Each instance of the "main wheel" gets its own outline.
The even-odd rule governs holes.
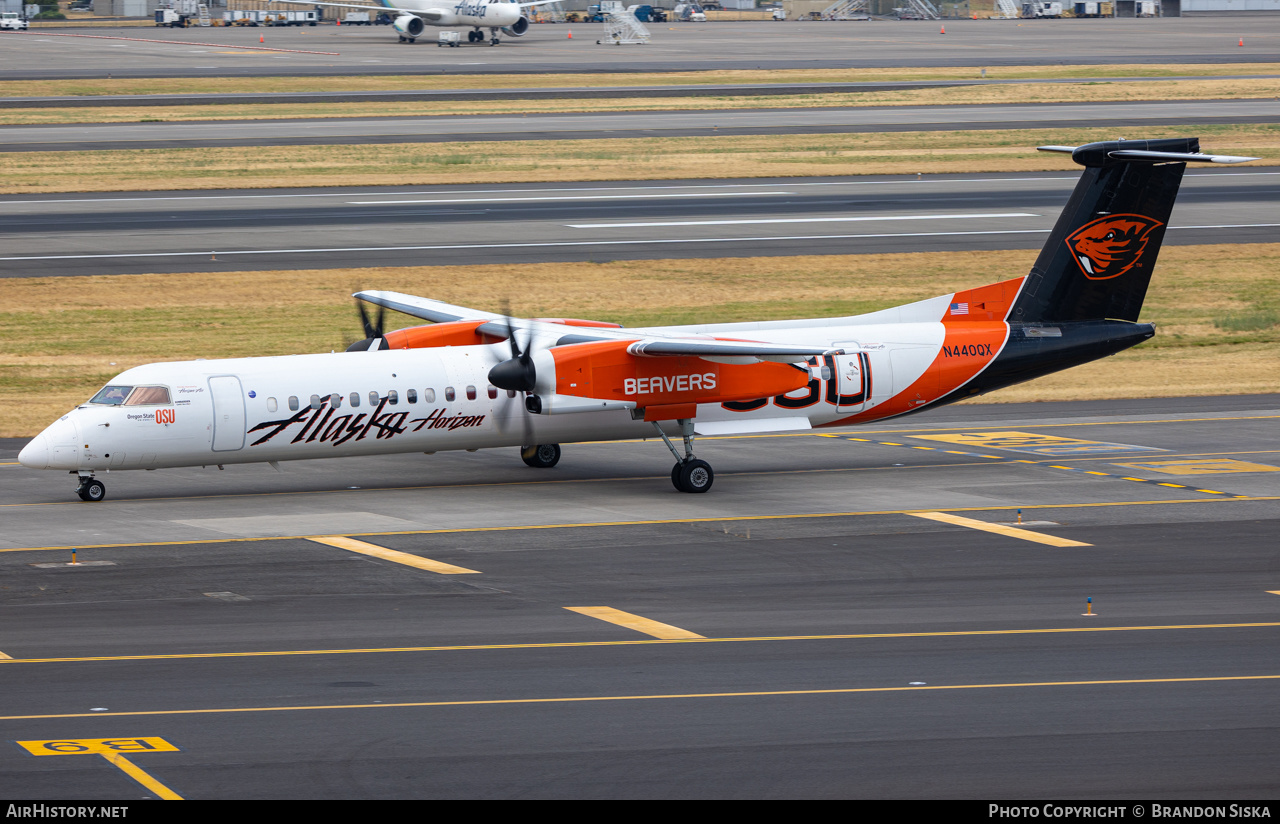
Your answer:
[[[96,479],[90,479],[80,484],[77,493],[82,500],[88,502],[97,502],[105,499],[105,485]]]
[[[469,42],[474,42],[482,36],[479,32],[472,30],[467,33]]]
[[[499,45],[500,41],[500,39],[496,37],[494,37],[490,42],[490,46],[495,46]]]
[[[680,471],[683,465],[682,463],[676,463],[673,467],[671,473],[671,480],[674,487],[679,491],[683,491],[680,481]]]
[[[682,492],[697,493],[704,493],[710,489],[714,480],[714,474],[711,467],[706,461],[696,460],[686,461],[679,465],[678,487]]]
[[[528,466],[536,468],[551,468],[557,464],[561,456],[561,447],[557,444],[542,444],[522,447],[521,454],[522,459]]]

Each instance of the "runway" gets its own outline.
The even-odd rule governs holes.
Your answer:
[[[716,487],[704,497],[672,491],[659,442],[571,445],[555,470],[528,470],[512,451],[294,463],[282,475],[254,466],[109,475],[107,502],[76,502],[68,477],[0,464],[0,506],[6,525],[0,562],[5,738],[21,742],[147,737],[155,749],[129,753],[143,785],[95,755],[36,757],[11,746],[0,779],[7,797],[127,799],[166,791],[184,798],[667,798],[928,797],[951,798],[1273,798],[1280,612],[1273,546],[1280,501],[1280,454],[1273,450],[1280,395],[1215,398],[954,407],[876,427],[787,436],[699,439],[699,455],[717,467]],[[399,553],[376,558],[302,536],[342,536]],[[452,573],[410,567],[409,558],[451,565]]]
[[[826,23],[729,22],[652,25],[652,43],[631,47],[601,47],[595,43],[603,31],[599,24],[535,25],[524,39],[504,39],[500,47],[435,48],[431,28],[416,45],[400,45],[389,26],[165,30],[113,29],[39,29],[5,39],[12,68],[0,70],[0,80],[86,78],[294,76],[613,72],[929,66],[1094,65],[1113,63],[1236,63],[1273,61],[1280,38],[1280,21],[1266,15],[1240,19],[1228,16],[1190,18],[1002,21],[947,20],[945,36],[934,22],[898,21]],[[171,44],[61,37],[60,33],[168,40]],[[257,46],[338,54],[334,55],[256,51]]]
[[[13,277],[562,261],[893,252],[1039,248],[1078,179],[1076,173],[1049,173],[868,177],[412,187],[368,189],[262,190],[207,193],[138,193],[11,195],[0,198],[0,277]],[[1166,244],[1270,243],[1280,222],[1280,173],[1265,168],[1191,171],[1185,177]]]
[[[678,111],[497,115],[211,121],[109,124],[29,125],[0,127],[0,152],[260,146],[374,144],[748,135],[770,135],[983,129],[1078,128],[1082,122],[1097,127],[1138,128],[1174,125],[1269,123],[1280,121],[1280,100],[1233,100],[929,106],[794,108],[717,111]]]

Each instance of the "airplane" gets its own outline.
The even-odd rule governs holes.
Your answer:
[[[378,5],[331,2],[311,2],[307,5],[357,9],[367,11],[382,7],[396,14],[391,26],[399,33],[399,43],[413,43],[424,31],[427,25],[446,28],[469,27],[468,42],[484,42],[483,28],[490,29],[490,46],[497,46],[500,42],[499,31],[511,37],[523,37],[528,31],[530,24],[525,9],[554,2],[558,0],[536,0],[532,2],[518,2],[514,0],[459,0],[455,3],[432,0],[377,0]],[[297,0],[269,0],[269,2],[288,2],[297,5]]]
[[[516,447],[529,467],[552,468],[561,459],[561,443],[659,437],[676,459],[670,477],[677,491],[705,494],[715,480],[711,464],[694,456],[694,437],[788,431],[866,423],[921,412],[1104,357],[1152,338],[1156,328],[1138,318],[1187,162],[1240,163],[1254,158],[1203,154],[1195,137],[1038,147],[1068,154],[1085,169],[1028,275],[858,316],[644,328],[569,318],[521,319],[394,292],[361,290],[353,297],[380,308],[375,322],[360,308],[366,337],[343,352],[149,364],[127,370],[33,439],[17,456],[25,467],[66,471],[79,477],[78,496],[100,502],[106,494],[99,472],[264,462],[401,453]],[[432,322],[385,333],[382,327],[386,308]]]

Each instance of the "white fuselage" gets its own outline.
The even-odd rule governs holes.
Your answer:
[[[501,28],[515,25],[523,14],[521,8],[513,3],[482,0],[462,0],[458,2],[442,2],[438,0],[399,0],[388,4],[394,8],[418,13],[427,25],[442,27],[480,27]]]
[[[130,369],[113,379],[110,385],[167,388],[169,403],[124,405],[84,403],[53,423],[24,449],[19,460],[28,467],[76,471],[142,469],[453,450],[649,437],[656,434],[651,423],[633,419],[629,409],[536,415],[525,412],[523,396],[492,387],[486,377],[494,364],[511,356],[505,344],[158,363]],[[851,353],[864,352],[869,397],[853,406],[832,402],[828,382],[849,381],[847,368],[753,410],[739,411],[716,404],[699,404],[696,417],[699,422],[805,418],[814,427],[853,417],[874,418],[873,410],[920,377],[939,353],[945,332],[939,322],[798,327],[788,323],[752,325],[752,339],[837,346]],[[673,420],[662,424],[670,434],[679,431]],[[745,332],[745,324],[715,327]]]

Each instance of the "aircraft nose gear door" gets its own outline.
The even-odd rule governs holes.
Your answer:
[[[832,365],[833,378],[831,383],[835,388],[835,401],[838,413],[851,413],[860,411],[864,408],[870,392],[870,369],[865,353],[857,352],[852,354],[838,355],[832,356],[834,361]]]
[[[244,394],[238,376],[219,376],[208,379],[213,406],[213,428],[212,451],[233,451],[241,449],[244,444],[246,433],[245,427],[246,417]]]

